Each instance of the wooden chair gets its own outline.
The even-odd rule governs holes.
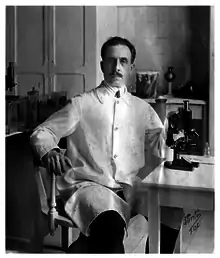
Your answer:
[[[57,203],[58,200],[56,194],[56,177],[54,174],[50,175],[47,173],[46,169],[42,168],[38,168],[38,170],[36,176],[39,194],[40,196],[41,206],[42,212],[48,215],[49,231],[50,235],[54,236],[54,233],[58,226],[62,227],[61,228],[61,247],[62,251],[67,252],[68,247],[72,244],[73,240],[73,228],[77,228],[77,226],[66,216],[61,212],[60,214]]]

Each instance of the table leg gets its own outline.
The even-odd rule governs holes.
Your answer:
[[[152,253],[160,253],[160,211],[159,194],[157,189],[149,189],[148,196],[148,202],[149,206],[148,213],[148,222],[149,240],[149,252]]]
[[[181,226],[178,237],[176,243],[174,253],[179,253],[177,254],[182,253],[182,224]]]

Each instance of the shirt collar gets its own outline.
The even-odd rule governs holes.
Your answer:
[[[115,87],[113,87],[107,83],[107,82],[103,80],[99,86],[94,90],[96,90],[96,94],[99,100],[102,104],[104,103],[104,99],[106,95],[109,96],[113,97],[111,98],[116,98],[115,95],[118,90],[120,91],[120,97],[119,99],[123,100],[126,104],[130,105],[130,94],[127,90],[127,87],[125,85],[119,88]]]
[[[120,91],[120,96],[122,96],[127,92],[127,88],[124,84],[123,86],[119,88],[115,87],[113,87],[105,81],[103,81],[103,85],[106,89],[108,92],[114,96],[115,96],[116,92],[119,91]]]

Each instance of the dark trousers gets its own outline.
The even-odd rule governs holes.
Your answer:
[[[114,253],[125,253],[123,242],[124,236],[124,230],[125,224],[122,218],[117,212],[113,211],[106,211],[99,215],[92,223],[90,227],[90,236],[88,237],[84,236],[81,232],[79,237],[69,248],[68,253]],[[161,223],[160,253],[165,253],[169,254],[173,253],[175,246],[176,240],[178,236],[179,230],[176,230],[162,224]],[[145,253],[149,253],[149,238],[147,238],[145,249]]]
[[[81,233],[79,237],[69,248],[68,253],[98,253],[102,254],[113,253],[124,253],[124,247],[123,243],[125,228],[125,223],[119,214],[115,211],[106,211],[101,214],[91,223],[90,228],[90,233],[89,237],[87,237]]]

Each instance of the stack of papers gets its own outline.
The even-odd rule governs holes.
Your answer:
[[[187,161],[192,162],[197,162],[201,164],[208,164],[213,165],[215,164],[214,159],[214,157],[197,156],[193,155],[181,155],[181,157],[185,158]]]

